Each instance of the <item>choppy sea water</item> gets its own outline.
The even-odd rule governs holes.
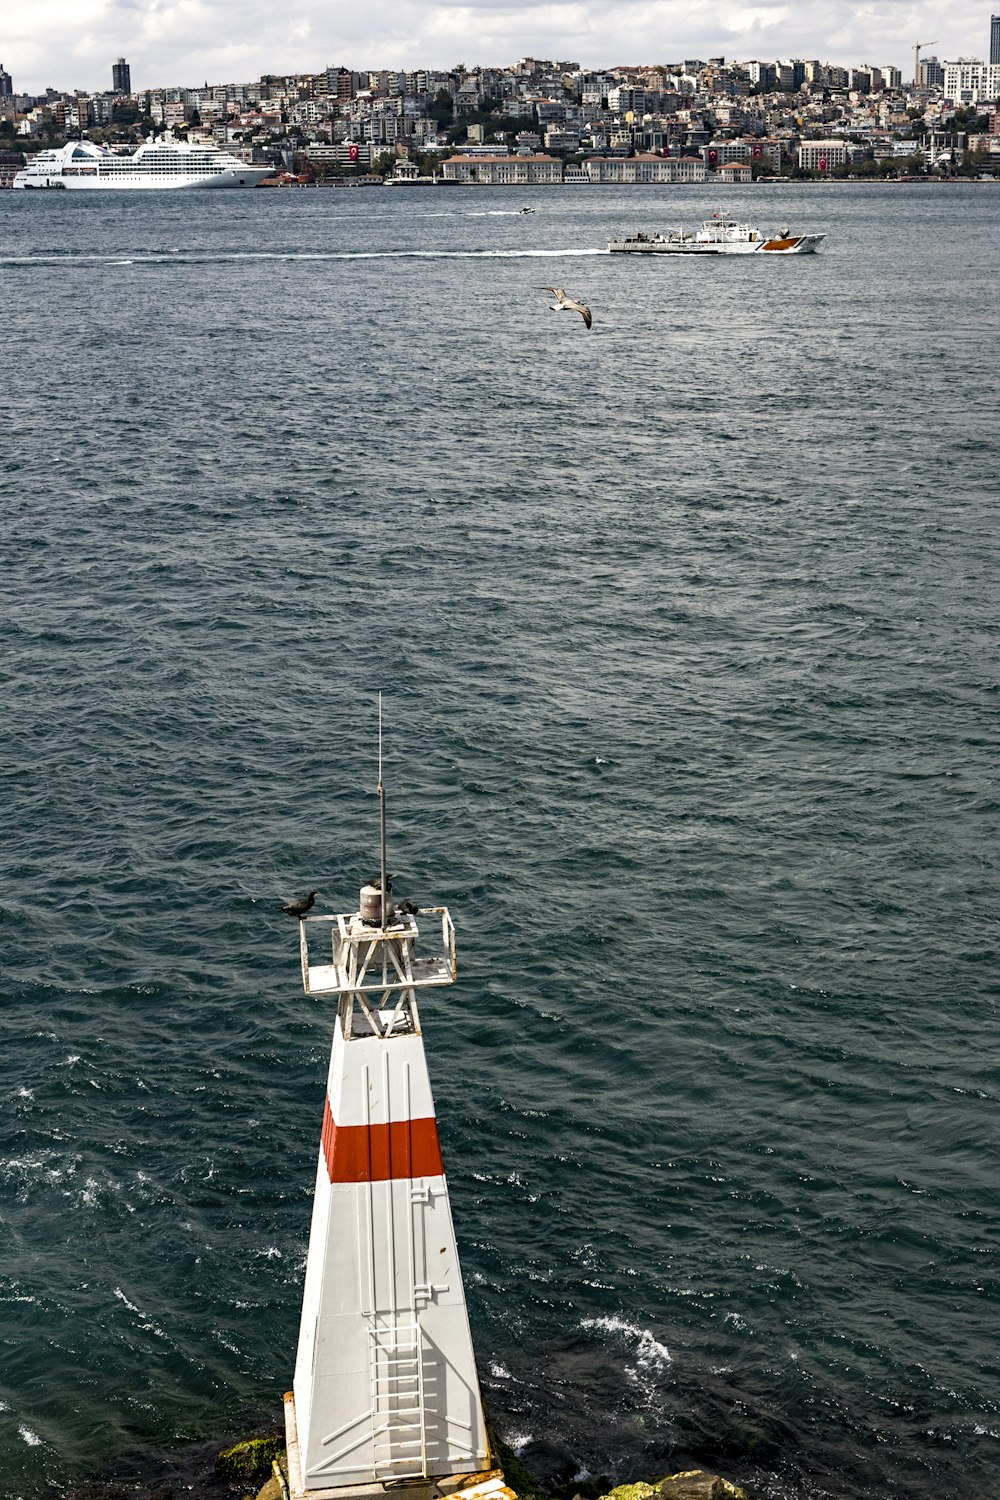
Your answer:
[[[301,994],[295,930],[275,905],[318,885],[328,909],[348,909],[377,855],[374,693],[386,693],[390,858],[401,894],[450,904],[459,929],[460,983],[421,1007],[483,1384],[501,1432],[544,1474],[633,1477],[702,1462],[779,1500],[990,1493],[1000,1457],[997,967],[998,459],[992,394],[1000,198],[990,187],[732,189],[723,207],[829,235],[812,259],[638,262],[601,253],[610,233],[697,221],[719,205],[705,190],[333,191],[172,196],[0,195],[6,359],[0,599],[0,731],[6,863],[0,906],[4,1058],[0,1120],[0,1494],[31,1498],[128,1452],[155,1453],[276,1416],[292,1369],[332,1012]],[[595,327],[546,308],[549,281],[591,304]]]

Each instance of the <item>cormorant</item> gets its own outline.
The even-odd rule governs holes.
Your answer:
[[[300,919],[313,907],[318,891],[311,891],[307,897],[290,903],[279,908],[284,914]]]

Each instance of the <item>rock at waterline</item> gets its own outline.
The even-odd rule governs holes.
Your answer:
[[[745,1490],[718,1475],[713,1475],[700,1470],[689,1470],[666,1477],[656,1488],[657,1500],[746,1500]]]
[[[670,1475],[655,1483],[641,1482],[619,1486],[600,1500],[747,1500],[743,1489],[720,1476],[698,1470],[689,1470]]]
[[[215,1460],[215,1473],[218,1478],[246,1485],[260,1485],[270,1478],[272,1461],[284,1455],[284,1440],[277,1436],[255,1438],[235,1444],[219,1453]]]

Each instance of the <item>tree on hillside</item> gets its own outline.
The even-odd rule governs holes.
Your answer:
[[[431,110],[431,115],[440,127],[448,126],[454,118],[454,100],[448,90],[442,87],[437,92]]]

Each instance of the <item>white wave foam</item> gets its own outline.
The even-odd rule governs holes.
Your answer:
[[[166,1333],[151,1320],[142,1310],[132,1303],[120,1287],[115,1287],[112,1292],[124,1305],[128,1310],[144,1321],[140,1322],[139,1327],[141,1331],[148,1331],[162,1339],[167,1339]]]
[[[635,1369],[649,1371],[673,1363],[668,1349],[653,1336],[651,1330],[642,1328],[619,1316],[582,1319],[580,1325],[584,1329],[599,1329],[604,1332],[623,1335],[626,1340],[635,1344]]]
[[[29,1446],[38,1446],[42,1443],[40,1437],[25,1425],[19,1425],[18,1430],[19,1434],[24,1442]]]
[[[498,1361],[492,1361],[489,1366],[490,1373],[497,1379],[511,1379],[511,1373],[504,1364]]]
[[[518,1457],[522,1454],[525,1449],[533,1440],[533,1435],[530,1433],[525,1433],[511,1432],[506,1435],[505,1440],[507,1444]]]

